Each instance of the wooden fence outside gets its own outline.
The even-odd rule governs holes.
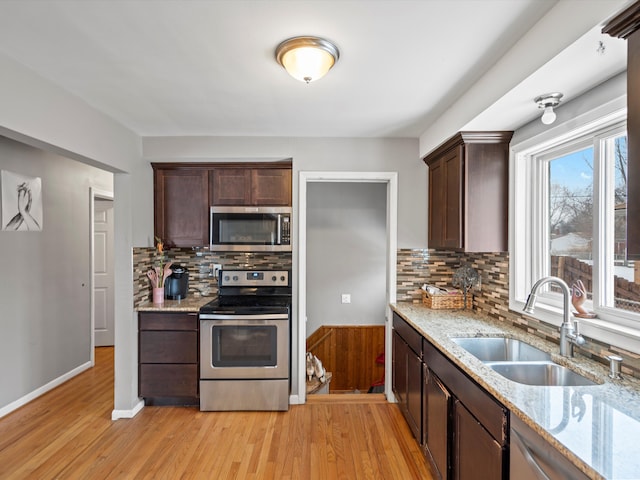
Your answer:
[[[593,288],[593,270],[592,266],[572,257],[564,256],[551,256],[551,275],[556,276],[565,280],[569,286],[577,280],[582,280],[588,293],[588,298],[591,299]],[[614,279],[614,290],[615,306],[627,311],[640,312],[640,284],[628,281],[627,279],[615,276]]]

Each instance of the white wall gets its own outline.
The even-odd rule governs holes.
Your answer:
[[[0,231],[0,251],[2,255],[2,287],[0,291],[0,377],[2,381],[0,392],[0,409],[24,397],[73,370],[87,366],[91,359],[90,291],[91,287],[89,238],[90,226],[90,186],[105,191],[113,191],[113,174],[0,136],[0,169],[30,177],[40,177],[42,182],[43,219],[41,232],[26,232]]]
[[[384,325],[386,305],[386,216],[387,185],[383,183],[330,183],[320,182],[307,184],[307,337],[323,325]],[[341,304],[341,293],[351,294],[351,304]]]

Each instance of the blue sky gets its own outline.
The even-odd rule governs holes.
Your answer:
[[[572,190],[579,188],[591,187],[593,179],[593,172],[591,166],[593,163],[593,149],[589,148],[565,156],[550,162],[550,169],[551,177],[553,182],[559,181]]]

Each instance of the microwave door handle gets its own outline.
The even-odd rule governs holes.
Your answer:
[[[282,215],[278,213],[277,220],[277,245],[281,245],[282,243],[282,233],[281,229],[282,221]]]

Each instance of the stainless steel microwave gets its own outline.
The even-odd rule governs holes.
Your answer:
[[[291,221],[292,211],[291,207],[265,207],[236,206],[232,207],[210,207],[210,251],[291,251]]]

